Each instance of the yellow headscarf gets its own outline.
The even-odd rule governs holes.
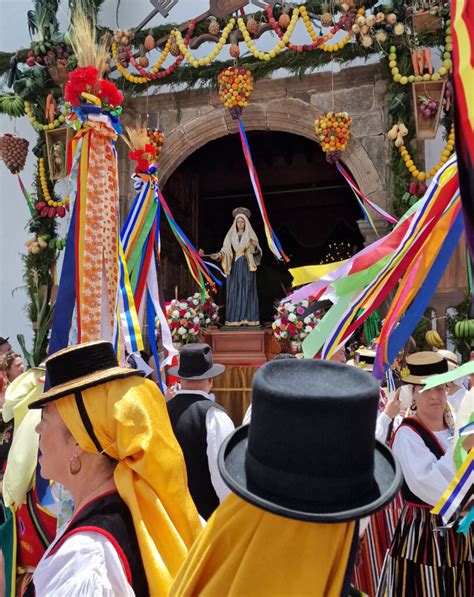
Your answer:
[[[172,430],[163,396],[153,382],[137,377],[132,377],[122,380],[116,380],[82,391],[82,397],[95,434],[105,453],[119,461],[113,475],[118,492],[131,512],[151,595],[167,595],[172,581],[183,563],[189,549],[202,527],[195,507],[187,487],[187,476],[182,452]],[[81,447],[86,451],[97,453],[95,446],[84,426],[73,395],[59,399],[56,403],[60,414],[67,427]]]
[[[355,529],[355,523],[321,524],[284,518],[262,510],[231,494],[216,510],[191,550],[185,563],[172,586],[170,596],[185,597],[196,595],[202,597],[283,596],[323,595],[327,597],[340,597],[344,581]]]

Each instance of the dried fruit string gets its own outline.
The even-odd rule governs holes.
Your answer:
[[[320,49],[331,52],[342,48],[348,43],[351,38],[350,32],[338,43],[330,45],[325,44],[343,27],[338,22],[328,33],[320,38],[311,25],[311,20],[308,14],[305,6],[300,6],[299,12],[308,33],[312,40],[312,44],[300,45],[296,45],[289,41],[285,46],[290,50],[295,52],[310,51],[316,49]],[[270,25],[281,40],[284,34],[277,20],[274,18],[271,6],[267,5],[265,8]],[[366,11],[362,7],[362,14]]]
[[[154,80],[164,78],[172,74],[176,68],[180,65],[184,58],[183,52],[181,52],[174,62],[165,69],[161,71],[158,70],[163,64],[171,49],[173,38],[176,39],[175,32],[171,32],[164,49],[162,53],[157,61],[150,71],[146,71],[142,66],[137,63],[130,49],[127,47],[127,54],[132,64],[142,76],[137,76],[132,74],[122,65],[118,59],[118,46],[115,41],[112,46],[112,55],[117,69],[124,78],[130,82],[136,84],[144,84]],[[187,33],[183,41],[183,47],[187,48],[192,34],[196,26],[196,20],[191,20],[189,24]]]
[[[46,171],[45,167],[44,158],[39,158],[39,175],[42,194],[44,200],[36,203],[35,207],[42,217],[54,218],[55,216],[64,217],[66,213],[68,202],[69,204],[69,198],[67,195],[62,201],[55,201],[52,197],[49,191],[46,175]]]
[[[235,25],[235,19],[231,18],[229,22],[224,29],[220,38],[215,47],[208,56],[198,59],[195,58],[190,52],[187,46],[184,42],[180,31],[176,29],[171,32],[174,36],[177,44],[180,51],[192,66],[195,68],[208,65],[220,53]]]

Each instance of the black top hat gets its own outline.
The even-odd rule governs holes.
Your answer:
[[[38,399],[30,404],[29,408],[41,408],[47,403],[68,395],[117,379],[133,376],[143,376],[143,372],[128,368],[123,368],[119,366],[112,344],[105,341],[97,341],[70,346],[51,355],[46,361],[46,368],[50,389],[42,394]]]
[[[402,382],[417,385],[425,385],[430,377],[447,372],[449,368],[447,360],[440,354],[430,351],[422,351],[408,356],[406,360],[407,375],[402,373]]]
[[[182,347],[179,356],[179,367],[170,367],[169,371],[170,375],[181,379],[190,380],[203,380],[218,376],[226,369],[223,364],[214,364],[211,347],[207,344],[191,343]]]
[[[225,482],[239,496],[260,508],[288,518],[325,523],[353,520],[369,515],[383,508],[395,496],[402,482],[401,470],[389,448],[374,439],[379,397],[378,385],[371,375],[359,369],[339,363],[315,360],[280,360],[267,363],[256,372],[253,383],[252,418],[249,426],[240,427],[225,440],[218,457],[219,468]]]

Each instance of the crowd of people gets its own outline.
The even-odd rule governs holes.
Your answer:
[[[120,367],[112,345],[103,341],[71,346],[50,356],[43,367],[26,370],[6,338],[0,338],[1,363],[4,391],[1,401],[0,461],[3,478],[0,571],[0,595],[157,595],[192,596],[309,595],[333,597],[350,595],[405,596],[465,596],[474,594],[474,550],[472,528],[465,534],[430,512],[455,476],[453,457],[456,412],[474,410],[474,376],[425,389],[431,377],[459,368],[457,355],[447,350],[413,352],[393,370],[398,389],[382,387],[371,374],[376,352],[361,347],[348,362],[343,348],[328,361],[281,354],[258,369],[253,379],[252,399],[243,421],[233,421],[212,393],[213,381],[226,367],[216,362],[208,344],[187,344],[181,350],[178,364],[167,372],[177,381],[161,393],[146,354],[138,355]],[[472,433],[461,444],[466,453],[474,447]]]

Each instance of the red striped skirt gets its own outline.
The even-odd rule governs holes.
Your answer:
[[[474,575],[473,571],[474,555],[472,528],[466,536],[457,532],[455,527],[441,531],[436,530],[444,525],[440,516],[430,514],[429,508],[415,507],[406,505],[397,526],[391,547],[386,559],[382,572],[377,597],[462,597],[474,595]]]

